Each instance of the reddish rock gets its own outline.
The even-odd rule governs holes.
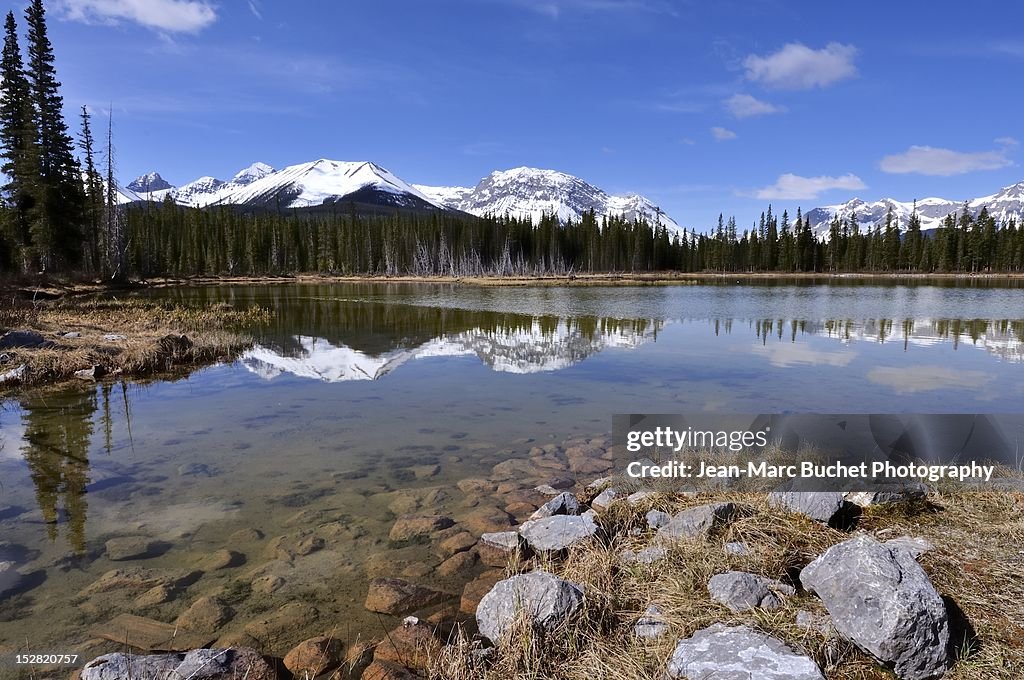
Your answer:
[[[342,643],[335,638],[327,636],[319,636],[302,642],[293,648],[284,658],[284,665],[297,678],[312,678],[327,670],[334,668],[340,664],[342,656]]]
[[[432,626],[411,618],[389,633],[377,647],[374,656],[374,662],[385,661],[403,665],[410,669],[421,670],[427,669],[431,661],[437,658],[444,646],[442,642],[435,634]]]
[[[437,574],[443,577],[450,577],[473,567],[477,561],[477,553],[468,551],[458,553],[449,558],[436,568]]]
[[[439,546],[442,555],[449,557],[453,555],[470,549],[476,544],[477,540],[470,532],[461,532],[442,541]]]
[[[386,661],[375,661],[370,664],[366,668],[361,676],[362,680],[415,680],[419,677],[408,669],[398,664]]]
[[[389,536],[390,540],[398,542],[412,540],[423,537],[428,537],[437,532],[452,526],[454,522],[448,517],[437,515],[408,515],[399,518],[392,527]]]
[[[365,604],[366,609],[373,612],[398,615],[408,613],[442,601],[450,596],[445,593],[414,584],[401,579],[387,578],[379,578],[371,581]]]
[[[460,602],[460,611],[466,614],[474,615],[480,601],[493,587],[496,583],[504,577],[504,571],[496,569],[486,572],[465,585]]]

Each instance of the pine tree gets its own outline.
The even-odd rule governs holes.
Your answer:
[[[31,235],[30,230],[34,209],[34,187],[38,177],[38,159],[29,98],[29,86],[18,41],[16,21],[13,12],[8,12],[5,23],[5,33],[0,72],[0,146],[4,161],[0,169],[8,181],[2,188],[3,201],[8,210],[4,217],[4,232],[11,251],[10,256],[11,264],[26,272],[31,266]]]
[[[88,256],[88,264],[92,271],[98,271],[103,267],[101,228],[104,198],[102,178],[95,164],[94,141],[91,128],[91,117],[87,107],[83,105],[81,111],[81,136],[79,142],[85,161],[84,175],[86,197],[85,210],[86,241],[84,245]]]
[[[47,35],[44,6],[42,0],[33,0],[24,12],[28,26],[27,73],[39,153],[39,182],[35,191],[38,210],[31,226],[33,247],[43,270],[76,266],[81,256],[81,231],[85,201],[79,166],[73,152],[73,143],[63,116],[63,99],[59,92],[60,84],[57,80],[52,46]]]

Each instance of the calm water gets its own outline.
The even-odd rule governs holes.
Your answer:
[[[381,622],[362,608],[368,577],[404,575],[455,592],[483,566],[445,578],[430,571],[442,560],[430,544],[392,542],[387,537],[396,516],[410,512],[444,513],[472,532],[486,526],[507,499],[459,492],[457,480],[489,476],[495,463],[526,455],[530,447],[609,432],[613,412],[1024,412],[1024,288],[858,285],[729,285],[635,288],[466,288],[448,285],[347,285],[196,288],[158,293],[188,303],[223,301],[242,307],[257,304],[273,309],[274,323],[252,331],[259,345],[236,363],[209,367],[175,381],[105,386],[4,402],[0,417],[0,561],[15,561],[26,576],[17,593],[0,600],[0,655],[29,643],[33,651],[93,650],[88,629],[126,611],[170,622],[201,594],[220,593],[234,605],[236,617],[209,639],[238,641],[247,624],[296,599],[319,609],[291,633],[263,640],[269,651],[283,653],[291,642],[334,628],[341,637],[380,633]],[[91,595],[88,587],[110,569],[203,570],[201,578],[172,591],[165,603],[139,598],[146,588]],[[155,544],[150,558],[113,562],[103,548],[108,538],[143,535]],[[225,544],[246,556],[244,564],[212,571],[206,558]],[[312,535],[323,539],[321,548],[306,555],[294,547]],[[540,477],[516,480],[526,489],[543,481]],[[277,584],[272,593],[251,593],[269,582]],[[236,532],[258,528],[265,538]]]

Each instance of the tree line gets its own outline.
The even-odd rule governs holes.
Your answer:
[[[109,278],[204,275],[274,275],[301,272],[384,275],[520,275],[655,271],[782,272],[1015,272],[1024,270],[1024,228],[1012,220],[1000,225],[985,209],[975,216],[966,208],[950,216],[933,233],[924,233],[915,208],[903,232],[891,210],[883,223],[863,230],[854,215],[834,216],[826,233],[817,234],[799,209],[792,223],[787,212],[778,217],[770,206],[755,225],[739,234],[735,219],[721,217],[709,233],[672,233],[659,221],[587,214],[563,224],[550,215],[535,222],[511,216],[474,217],[455,213],[366,215],[354,204],[339,203],[310,211],[246,212],[238,208],[192,209],[171,203],[118,206],[111,123],[108,116],[105,150],[97,151],[88,108],[82,107],[77,144],[67,127],[42,0],[31,0],[23,15],[27,29],[23,54],[14,12],[7,13],[0,67],[0,168],[5,182],[0,189],[0,271],[7,273],[63,273]]]

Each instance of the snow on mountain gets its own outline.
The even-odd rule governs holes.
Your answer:
[[[194,207],[204,207],[213,203],[220,190],[226,183],[216,178],[209,176],[205,176],[172,190],[170,194],[173,200],[179,204]]]
[[[277,171],[273,167],[261,162],[257,162],[238,172],[227,185],[246,186],[253,182],[272,174]]]
[[[536,222],[544,215],[555,215],[562,221],[579,219],[591,209],[600,217],[607,215],[621,215],[629,219],[643,217],[652,222],[659,218],[671,232],[682,233],[680,226],[670,217],[661,212],[650,200],[638,195],[614,196],[576,177],[553,170],[520,167],[509,170],[493,172],[474,187],[437,187],[415,185],[418,190],[429,196],[436,202],[474,215],[495,214],[529,218]]]
[[[418,207],[423,202],[434,207],[444,207],[377,164],[370,162],[349,162],[320,159],[315,161],[290,166],[257,179],[244,186],[226,193],[222,192],[216,202],[220,204],[277,204],[282,207],[293,208],[317,206],[329,203],[364,190],[385,194],[388,203],[399,206]]]
[[[145,194],[162,190],[172,189],[175,187],[168,182],[157,172],[151,172],[146,174],[139,176],[126,186],[126,188],[137,194]]]
[[[916,200],[916,209],[921,221],[921,229],[926,230],[938,228],[947,215],[960,212],[966,203],[972,214],[977,215],[984,207],[999,223],[1013,218],[1020,222],[1024,216],[1024,181],[1004,188],[995,194],[966,201],[957,201],[935,197]],[[819,235],[827,235],[832,218],[837,215],[844,219],[854,213],[862,231],[874,228],[876,224],[883,226],[890,206],[902,232],[906,230],[914,207],[914,201],[903,202],[888,198],[869,203],[857,198],[842,204],[816,208],[807,213],[813,231]]]

